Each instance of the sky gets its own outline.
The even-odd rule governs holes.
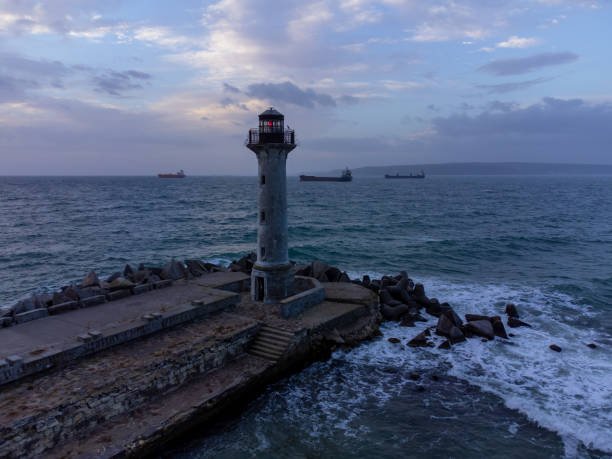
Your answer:
[[[184,169],[188,175],[256,174],[256,157],[243,145],[249,128],[257,126],[257,115],[272,105],[285,115],[285,122],[295,130],[299,146],[289,155],[288,173],[363,166],[482,161],[514,161],[612,164],[612,0],[549,0],[338,0],[334,1],[254,0],[185,1],[131,0],[0,0],[0,175],[147,175]]]

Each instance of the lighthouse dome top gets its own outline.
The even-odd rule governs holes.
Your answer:
[[[260,119],[284,119],[284,115],[283,115],[271,106],[270,108],[261,113],[259,116]]]

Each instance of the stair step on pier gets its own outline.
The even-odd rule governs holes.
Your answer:
[[[285,353],[294,335],[291,332],[267,325],[263,325],[259,332],[254,339],[248,351],[249,354],[277,362]]]

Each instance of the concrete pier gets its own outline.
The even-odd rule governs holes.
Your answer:
[[[380,319],[377,294],[354,284],[324,285],[329,293],[322,303],[312,306],[293,318],[282,318],[277,305],[251,301],[248,276],[240,273],[212,273],[190,281],[182,280],[163,290],[155,290],[86,309],[73,310],[0,330],[0,345],[10,346],[1,351],[8,368],[26,367],[33,361],[63,352],[71,356],[27,375],[22,374],[0,387],[0,457],[139,457],[154,452],[193,429],[215,422],[220,412],[240,408],[269,384],[301,368],[314,359],[326,354],[339,342],[356,343],[375,334]],[[69,351],[75,347],[91,345],[116,334],[117,330],[140,330],[147,330],[127,340],[106,346],[95,345],[86,352]]]

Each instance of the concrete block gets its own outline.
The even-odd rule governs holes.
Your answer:
[[[88,342],[92,340],[93,339],[91,335],[88,333],[84,333],[77,336],[77,340],[84,342]]]
[[[107,298],[103,295],[97,295],[81,300],[81,304],[84,308],[93,306],[105,303]]]
[[[96,330],[92,330],[87,333],[93,338],[91,339],[97,339],[102,337],[102,333],[100,331]]]
[[[128,289],[120,289],[106,294],[108,301],[113,301],[130,296],[132,292]]]
[[[18,314],[15,315],[15,322],[19,324],[44,317],[49,315],[47,308],[34,309],[34,310]]]
[[[48,313],[52,315],[65,312],[71,310],[78,309],[79,305],[80,304],[76,301],[69,301],[71,302],[67,302],[52,306],[51,305],[48,309]]]
[[[21,356],[17,355],[12,355],[8,357],[7,356],[6,360],[10,366],[18,366],[23,364],[23,359]]]
[[[159,289],[169,287],[173,284],[173,281],[169,279],[167,280],[162,280],[154,283],[153,285],[155,289]]]
[[[137,295],[148,292],[153,288],[152,284],[141,284],[133,287],[133,295]]]
[[[9,366],[9,364],[7,360],[5,359],[0,359],[0,370],[1,370]]]
[[[0,327],[6,327],[11,326],[13,322],[13,318],[11,317],[4,317],[0,318]]]

